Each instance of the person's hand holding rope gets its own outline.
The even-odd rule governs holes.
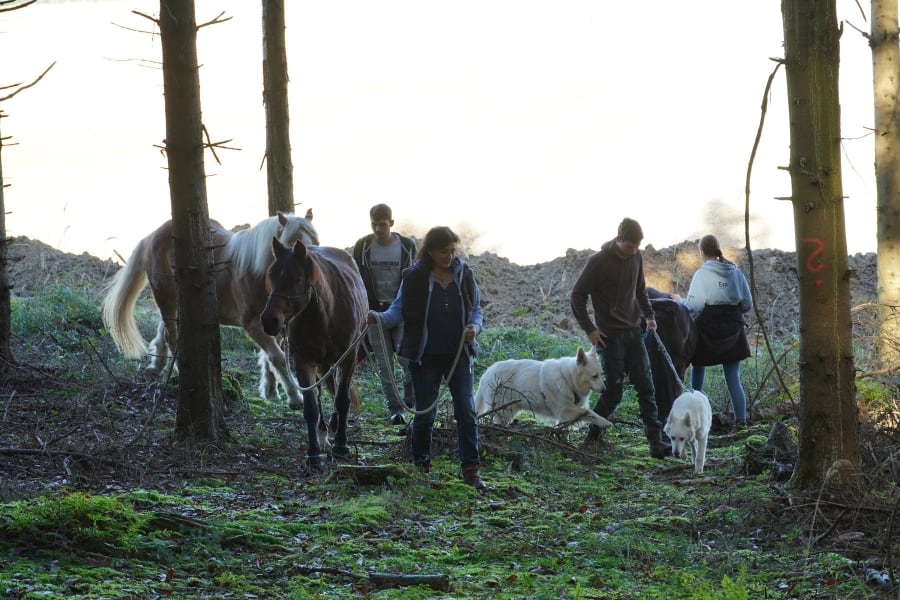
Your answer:
[[[449,373],[452,374],[457,366],[465,344],[474,341],[478,331],[474,324],[468,324],[464,329],[453,360]],[[434,402],[427,409],[417,410],[415,406],[408,406],[401,400],[404,410],[413,414],[425,414],[431,412],[438,404],[440,397],[440,392]],[[379,324],[378,332],[382,331],[380,324],[381,315],[376,311],[370,310],[367,315],[367,326],[375,324]],[[382,351],[387,353],[386,342],[383,335],[380,335],[379,340]],[[397,389],[396,381],[393,377],[393,374],[389,374],[391,380],[391,384]],[[449,376],[443,381],[441,389],[446,387],[449,380]]]

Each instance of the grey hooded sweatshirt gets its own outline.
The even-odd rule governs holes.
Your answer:
[[[728,261],[706,260],[693,276],[688,293],[683,302],[691,312],[695,319],[707,305],[725,305],[736,306],[744,314],[752,308],[752,296],[746,277],[734,264]]]

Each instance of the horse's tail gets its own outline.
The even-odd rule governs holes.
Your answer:
[[[139,242],[125,266],[116,273],[106,286],[106,292],[102,304],[102,319],[112,338],[123,355],[128,358],[140,358],[148,353],[147,343],[138,328],[135,316],[135,307],[137,300],[147,283],[147,269],[146,265],[148,244],[151,242],[149,236]]]

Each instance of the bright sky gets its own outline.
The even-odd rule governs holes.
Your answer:
[[[331,0],[327,2],[288,2],[287,35],[295,190],[299,214],[311,207],[324,244],[346,247],[369,230],[368,208],[381,201],[393,206],[397,230],[420,234],[432,225],[450,225],[471,242],[473,252],[491,250],[521,265],[549,261],[571,249],[599,249],[626,215],[642,222],[646,243],[661,248],[711,232],[742,247],[745,180],[767,78],[783,53],[779,5],[696,0],[689,5],[665,0],[636,3],[587,0]],[[0,57],[0,86],[33,80],[54,60],[57,66],[37,85],[3,104],[2,136],[12,136],[2,154],[8,233],[39,239],[68,252],[127,257],[138,240],[171,216],[165,162],[156,147],[165,134],[159,37],[132,30],[154,30],[153,23],[130,12],[157,13],[158,2],[108,0],[45,3],[0,16]],[[227,140],[240,152],[219,151],[221,166],[207,153],[209,214],[227,226],[260,221],[267,212],[265,173],[260,167],[266,141],[261,96],[261,3],[219,0],[198,3],[197,22],[209,21],[222,11],[233,20],[199,30],[203,119],[214,141]],[[842,41],[841,94],[848,246],[851,253],[875,250],[875,192],[873,167],[871,55],[865,39],[848,25]],[[782,169],[789,157],[784,69],[776,77],[750,185],[751,245],[793,250],[793,218],[789,202],[790,179]],[[839,17],[864,30],[871,28],[854,1],[838,0]]]

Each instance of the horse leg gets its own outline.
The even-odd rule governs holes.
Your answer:
[[[165,321],[161,319],[158,325],[157,334],[151,342],[149,350],[150,361],[145,370],[149,373],[155,375],[161,373],[165,366],[167,359],[170,355],[169,346],[167,340]]]
[[[310,385],[315,382],[315,371],[296,365],[298,379],[304,388],[312,387],[302,393],[304,419],[307,425],[307,463],[310,468],[317,471],[324,471],[325,464],[324,457],[328,447],[327,431],[322,414],[319,389]]]
[[[261,373],[259,392],[262,397],[268,400],[277,400],[278,396],[273,373],[278,382],[282,385],[289,399],[289,407],[294,410],[300,410],[304,405],[304,398],[295,379],[289,371],[286,356],[280,347],[276,338],[266,335],[258,324],[259,319],[255,319],[252,323],[245,323],[245,328],[249,336],[257,345],[260,349],[259,362]]]
[[[260,381],[258,391],[260,397],[270,401],[276,401],[279,399],[277,386],[278,382],[277,378],[266,353],[261,348],[258,352],[258,365],[260,369]]]
[[[178,332],[177,323],[177,318],[165,319],[165,329],[166,335],[165,337],[167,350],[166,359],[172,361],[175,372],[178,372],[177,349]]]
[[[351,398],[350,393],[353,371],[353,362],[347,360],[334,376],[336,387],[334,394],[334,401],[336,420],[336,426],[334,430],[334,441],[332,452],[335,456],[345,457],[350,454],[347,444],[347,420]]]

